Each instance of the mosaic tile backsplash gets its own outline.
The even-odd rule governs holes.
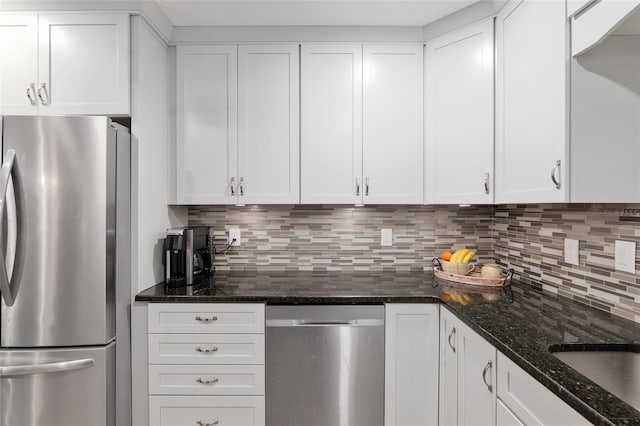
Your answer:
[[[640,275],[614,271],[614,241],[618,239],[640,243],[640,204],[613,205],[583,204],[544,204],[458,207],[454,206],[268,206],[189,206],[189,224],[211,226],[216,247],[221,249],[226,243],[227,228],[240,228],[242,244],[227,254],[215,256],[215,265],[218,270],[278,270],[409,271],[431,269],[431,259],[444,250],[466,246],[477,250],[476,262],[495,261],[515,269],[519,280],[555,292],[560,295],[640,323]],[[564,262],[564,238],[580,239],[580,266],[570,265]],[[380,228],[391,228],[393,232],[393,247],[380,247]]]
[[[476,260],[485,262],[491,259],[492,241],[491,231],[492,219],[491,206],[477,206],[464,208],[449,206],[303,206],[193,206],[189,208],[189,225],[207,225],[212,227],[216,248],[224,248],[228,228],[241,228],[241,246],[215,258],[215,265],[218,270],[232,269],[237,270],[265,269],[278,270],[343,270],[347,271],[370,270],[376,271],[389,270],[409,271],[431,269],[431,258],[438,257],[442,251],[465,246],[477,250]],[[382,228],[391,228],[393,232],[393,246],[380,247],[380,233]]]
[[[636,263],[638,249],[640,245],[640,204],[543,204],[539,205],[506,205],[494,207],[493,242],[493,252],[497,261],[514,268],[521,281],[526,282],[594,307],[640,323],[640,265],[636,264],[637,274],[614,271],[614,240],[620,240],[636,242]],[[564,238],[580,239],[579,266],[564,263]]]

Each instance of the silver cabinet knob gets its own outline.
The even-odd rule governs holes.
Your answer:
[[[200,384],[207,385],[214,384],[218,382],[220,380],[217,378],[215,378],[208,380],[200,378],[196,379],[196,382]]]
[[[218,349],[217,347],[213,347],[209,349],[205,349],[198,347],[197,349],[196,347],[196,352],[203,353],[214,353],[218,351]]]
[[[489,392],[492,393],[493,387],[492,385],[487,382],[486,375],[488,371],[492,368],[492,362],[490,359],[484,368],[482,374],[482,378],[485,385],[486,385]]]
[[[230,190],[230,194],[231,196],[235,196],[236,195],[235,186],[235,178],[233,177],[231,177],[230,182],[230,187],[229,185]]]
[[[245,182],[244,177],[240,177],[239,186],[239,194],[240,196],[244,196],[245,194]]]
[[[456,329],[457,328],[453,327],[448,337],[448,343],[450,347],[454,353],[456,352],[456,348],[455,347],[452,343],[452,339],[455,335],[456,331]]]
[[[490,175],[489,173],[485,173],[484,178],[484,190],[487,195],[490,193]]]
[[[219,424],[219,421],[217,420],[212,421],[214,422],[207,423],[201,420],[198,420],[196,423],[196,425],[201,426],[214,426]]]
[[[365,196],[368,196],[369,194],[369,189],[370,185],[369,181],[369,177],[366,177],[365,180]]]
[[[360,178],[358,177],[355,178],[356,189],[355,194],[356,196],[360,196]]]
[[[196,316],[195,319],[196,321],[205,322],[211,322],[216,321],[218,320],[217,316],[213,316],[208,318],[206,317]]]

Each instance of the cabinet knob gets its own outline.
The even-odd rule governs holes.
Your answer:
[[[205,322],[209,322],[216,321],[218,320],[217,316],[213,316],[208,318],[206,317],[196,316],[195,319],[196,321]]]
[[[43,105],[49,105],[49,95],[47,91],[46,84],[47,83],[42,83],[38,89],[38,97],[39,97],[42,104]]]
[[[201,420],[198,420],[196,423],[196,425],[201,426],[214,426],[219,424],[219,421],[217,420],[212,421],[214,422],[207,423]]]
[[[358,177],[355,178],[356,189],[355,194],[356,196],[360,196],[360,178]]]
[[[365,180],[365,196],[369,196],[369,187],[370,189],[369,177],[366,177]]]
[[[240,196],[244,196],[245,194],[245,182],[243,177],[240,177],[239,186],[239,194]]]
[[[557,179],[556,176],[556,172],[558,172],[559,173],[561,164],[561,160],[557,160],[554,165],[551,171],[551,178],[557,190],[561,188],[560,176],[558,175]]]
[[[482,373],[482,378],[485,385],[486,385],[489,392],[492,393],[493,389],[493,386],[487,382],[486,375],[488,371],[492,368],[492,362],[490,359],[487,364],[485,366]]]
[[[36,100],[35,95],[36,97],[35,85],[34,83],[30,83],[30,84],[26,91],[27,96],[29,101],[32,106],[36,106]]]

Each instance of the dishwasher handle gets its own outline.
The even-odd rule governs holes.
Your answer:
[[[367,326],[384,326],[384,320],[380,319],[363,319],[341,320],[317,320],[295,319],[269,319],[265,321],[267,327],[321,327],[344,326],[358,327]]]

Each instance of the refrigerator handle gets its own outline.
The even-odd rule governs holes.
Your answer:
[[[18,376],[62,372],[83,369],[93,367],[94,363],[94,359],[88,358],[90,359],[84,359],[52,363],[28,365],[24,365],[0,367],[0,377]]]
[[[6,209],[8,189],[15,162],[15,150],[8,150],[5,155],[5,160],[0,170],[0,238],[2,231],[1,224],[5,221],[4,214]],[[5,262],[6,255],[0,243],[0,292],[7,306],[12,306],[15,300],[15,295],[12,290]],[[10,249],[15,254],[15,246]],[[8,238],[14,240],[13,242],[15,245],[15,238]],[[15,211],[15,204],[12,209]],[[11,230],[8,232],[11,234]]]

